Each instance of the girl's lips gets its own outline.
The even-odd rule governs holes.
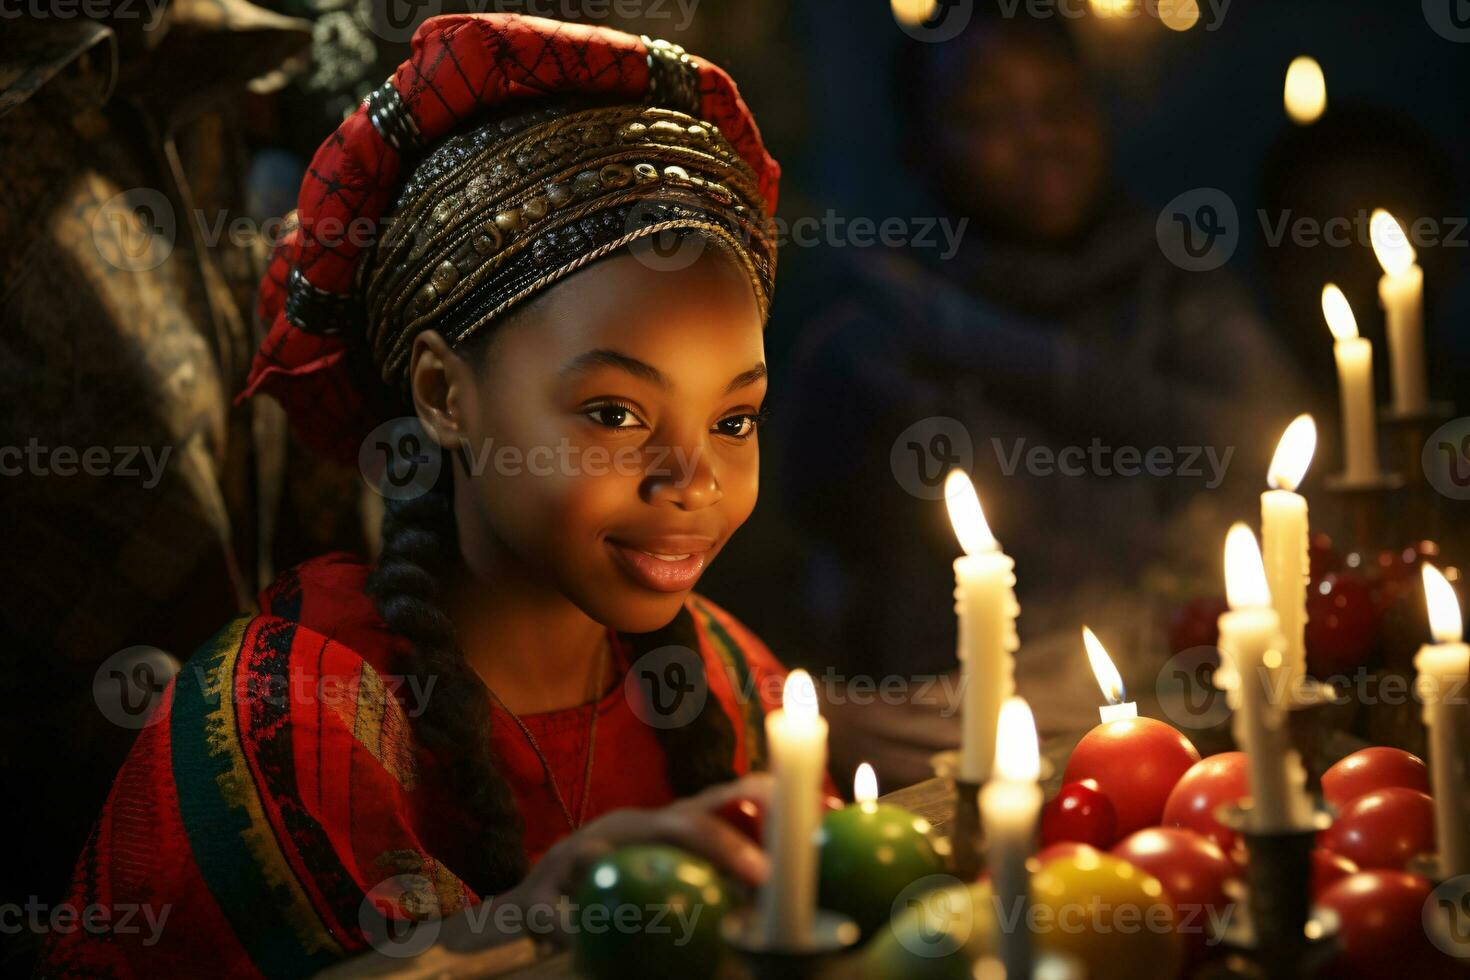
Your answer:
[[[608,543],[620,567],[639,585],[661,592],[680,592],[691,588],[703,570],[711,542],[691,542],[659,541],[643,549],[609,539]]]

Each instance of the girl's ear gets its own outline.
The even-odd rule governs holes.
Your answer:
[[[416,336],[413,343],[409,376],[412,398],[416,413],[421,423],[438,445],[446,449],[458,450],[469,436],[466,430],[468,387],[472,382],[468,364],[451,349],[442,335],[432,330],[425,330]]]

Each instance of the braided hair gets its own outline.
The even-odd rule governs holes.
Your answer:
[[[481,897],[500,893],[522,880],[529,866],[522,842],[523,825],[512,791],[501,773],[491,740],[494,721],[489,691],[467,661],[442,600],[468,568],[459,549],[452,467],[444,466],[432,488],[410,499],[386,499],[381,531],[381,553],[366,589],[387,626],[411,642],[404,661],[394,670],[419,680],[423,691],[434,678],[433,696],[411,722],[415,736],[442,768],[445,785],[470,821],[473,836],[462,850],[464,866],[451,869]],[[668,782],[677,796],[688,796],[708,786],[734,778],[735,731],[718,698],[708,697],[697,717],[684,726],[655,728],[664,752]],[[683,608],[671,623],[650,633],[625,635],[634,659],[655,648],[676,645],[699,652],[699,637],[690,611]],[[458,350],[478,368],[493,331],[485,331]],[[702,657],[694,656],[692,683],[707,686]],[[468,465],[460,452],[449,456],[470,475]]]

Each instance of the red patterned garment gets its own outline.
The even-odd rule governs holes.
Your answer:
[[[204,964],[218,977],[305,976],[369,945],[359,920],[365,903],[445,916],[480,900],[453,872],[463,818],[435,777],[435,761],[412,738],[409,715],[426,695],[390,669],[407,642],[384,625],[363,588],[371,566],[341,552],[302,563],[261,595],[262,614],[238,618],[201,647],[175,678],[131,750],[79,861],[65,903],[77,909],[138,910],[133,930],[54,932],[42,969],[47,976],[196,976]],[[709,679],[709,693],[734,722],[736,773],[761,766],[764,712],[779,698],[783,670],[757,638],[710,601],[691,595],[671,628],[686,628]],[[660,743],[628,674],[641,648],[635,638],[612,635],[616,673],[600,702],[587,818],[621,807],[662,805],[672,800]],[[532,861],[570,830],[537,757],[511,720],[498,715],[491,739],[523,816],[525,845]],[[584,707],[521,717],[540,744],[573,813],[579,809],[590,712]],[[407,882],[417,882],[414,895],[391,894]]]

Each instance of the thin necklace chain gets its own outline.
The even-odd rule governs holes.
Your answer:
[[[605,664],[610,654],[610,642],[606,640],[599,650],[597,679],[591,705],[591,717],[588,730],[588,746],[584,766],[582,790],[577,815],[575,821],[557,782],[551,765],[533,734],[517,713],[510,709],[494,690],[487,687],[492,698],[512,719],[538,758],[551,789],[570,830],[576,831],[585,820],[589,800],[595,750],[595,736],[600,713],[599,709],[603,691],[603,680]]]

